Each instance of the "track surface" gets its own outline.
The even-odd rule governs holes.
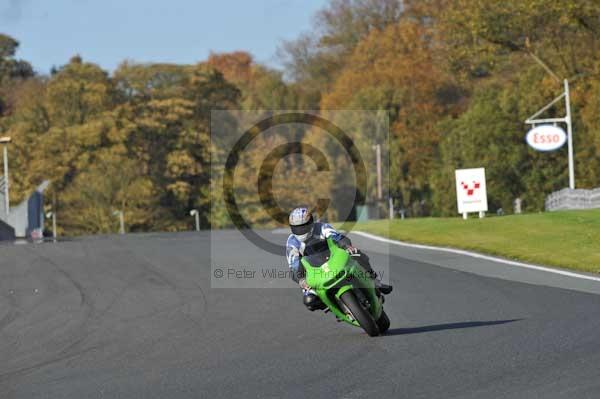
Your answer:
[[[0,398],[361,398],[365,397],[452,398],[599,398],[600,394],[600,295],[490,278],[442,267],[403,257],[401,248],[390,257],[391,280],[395,287],[385,306],[393,324],[387,337],[370,338],[356,328],[334,322],[333,316],[304,310],[298,289],[212,289],[208,233],[89,238],[57,244],[0,246]],[[264,258],[265,264],[282,265],[283,258],[262,254],[234,232],[216,232],[212,256],[222,261]],[[371,251],[372,263],[384,262],[383,256]],[[464,257],[464,264],[478,261]],[[367,251],[369,243],[360,241]]]

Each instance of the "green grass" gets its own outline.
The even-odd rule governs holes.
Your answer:
[[[463,220],[459,218],[420,218],[390,221],[382,220],[357,223],[353,229],[403,241],[465,249],[533,263],[588,272],[600,273],[600,209],[595,210],[553,212],[529,214]]]

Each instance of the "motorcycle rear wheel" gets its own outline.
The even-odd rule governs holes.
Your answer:
[[[341,295],[340,299],[345,305],[348,309],[354,318],[368,335],[373,337],[380,335],[379,327],[374,319],[370,313],[361,305],[353,291],[349,290]]]

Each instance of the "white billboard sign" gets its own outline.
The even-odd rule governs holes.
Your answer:
[[[468,212],[479,212],[481,218],[484,212],[488,211],[485,172],[485,168],[475,168],[471,169],[463,169],[455,170],[457,202],[458,212],[462,214],[465,219]]]
[[[551,125],[540,125],[535,127],[528,132],[526,136],[526,140],[529,146],[538,151],[553,151],[558,149],[564,145],[567,139],[567,136],[563,129],[559,127]]]

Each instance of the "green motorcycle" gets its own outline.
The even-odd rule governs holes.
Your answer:
[[[305,271],[306,282],[312,288],[327,307],[326,312],[331,311],[337,319],[362,328],[370,336],[377,336],[387,331],[391,323],[383,308],[384,298],[375,287],[373,281],[363,268],[344,250],[338,247],[332,239],[307,242],[301,261]]]

